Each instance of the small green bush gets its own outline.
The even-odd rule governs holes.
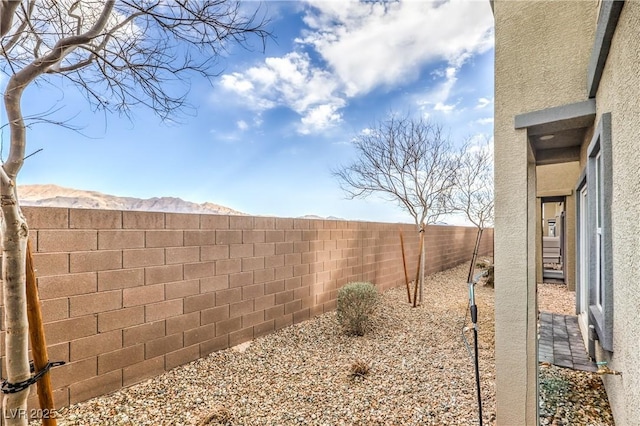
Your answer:
[[[337,320],[348,334],[352,334],[360,336],[364,335],[371,325],[371,319],[379,300],[379,296],[377,290],[373,284],[365,282],[354,282],[346,285],[339,290],[337,296]]]

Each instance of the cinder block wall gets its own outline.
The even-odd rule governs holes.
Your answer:
[[[50,359],[67,361],[66,365],[52,369],[56,405],[63,406],[117,390],[208,354],[252,339],[334,309],[338,289],[349,281],[370,281],[383,290],[405,283],[398,230],[403,230],[410,277],[415,277],[419,235],[414,225],[242,216],[228,216],[48,208],[24,208],[29,225]],[[426,237],[428,273],[450,268],[470,259],[476,235],[475,228],[432,226],[427,229]],[[481,254],[492,254],[494,233],[489,229],[483,238]],[[4,336],[0,345],[4,365]]]

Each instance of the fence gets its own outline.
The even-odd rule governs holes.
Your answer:
[[[351,281],[371,281],[382,290],[405,284],[398,230],[403,230],[409,269],[414,277],[417,263],[418,237],[415,226],[407,225],[343,221],[242,216],[228,216],[32,207],[23,209],[29,223],[50,359],[67,361],[66,365],[51,370],[56,405],[63,406],[120,389],[216,351],[233,346],[334,309],[338,288]],[[476,234],[475,227],[429,226],[426,234],[427,274],[446,269],[471,259]],[[493,231],[484,233],[481,254],[492,254]],[[4,335],[2,331],[0,350],[4,365]],[[31,390],[30,404],[35,404],[35,389]]]

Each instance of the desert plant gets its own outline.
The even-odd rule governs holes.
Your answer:
[[[229,410],[222,406],[218,406],[212,411],[203,419],[199,422],[198,426],[221,425],[226,425],[231,424],[232,415]]]
[[[365,361],[361,360],[357,360],[351,364],[350,369],[350,375],[352,378],[363,377],[367,375],[370,371],[370,367]]]
[[[337,300],[337,320],[348,334],[352,334],[360,336],[364,335],[371,325],[371,318],[378,303],[379,297],[377,290],[373,284],[366,282],[354,282],[346,285],[338,291]]]
[[[488,287],[494,288],[494,265],[490,265],[487,269],[486,276],[486,280],[485,285],[490,286]]]
[[[476,267],[480,269],[484,269],[488,267],[489,265],[486,261],[482,260],[480,260],[476,262]]]

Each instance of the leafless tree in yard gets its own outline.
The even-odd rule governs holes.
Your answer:
[[[421,118],[393,115],[389,118],[378,122],[372,127],[357,135],[353,143],[357,156],[354,162],[336,169],[333,173],[338,179],[342,188],[351,199],[378,194],[391,201],[395,202],[410,214],[419,230],[426,224],[435,224],[443,215],[452,212],[451,197],[459,164],[458,158],[441,126]],[[419,275],[421,302],[424,276],[424,251],[422,249]]]
[[[480,421],[482,423],[482,406],[478,351],[478,312],[475,300],[475,290],[476,281],[474,274],[478,252],[484,228],[493,222],[494,199],[493,192],[493,157],[489,143],[479,144],[468,142],[462,146],[458,155],[460,167],[456,176],[456,184],[454,194],[452,198],[452,205],[456,211],[464,214],[467,220],[473,223],[477,228],[476,244],[471,259],[467,280],[469,287],[469,302],[470,316],[473,324],[476,386]]]
[[[16,192],[16,180],[24,161],[27,143],[27,125],[22,109],[22,95],[28,86],[40,84],[74,86],[83,93],[93,109],[129,115],[134,107],[142,106],[152,109],[162,120],[167,119],[184,110],[191,77],[212,78],[216,76],[216,60],[233,45],[251,47],[250,42],[254,36],[262,48],[269,34],[265,29],[266,21],[259,8],[248,14],[240,3],[227,0],[168,1],[154,0],[85,1],[75,0],[33,0],[13,1],[1,0],[0,5],[0,70],[9,77],[3,92],[10,136],[8,155],[0,168],[0,207],[2,214],[2,249],[6,342],[6,370],[8,383],[21,382],[31,377],[28,355],[28,327],[25,296],[25,253],[28,236],[28,226],[20,209]],[[28,389],[4,396],[3,415],[6,425],[26,425],[26,403]]]
[[[493,158],[489,142],[478,144],[467,143],[459,151],[460,167],[456,177],[456,184],[452,199],[452,205],[455,211],[459,212],[478,228],[483,229],[493,224],[494,199],[493,186]]]

